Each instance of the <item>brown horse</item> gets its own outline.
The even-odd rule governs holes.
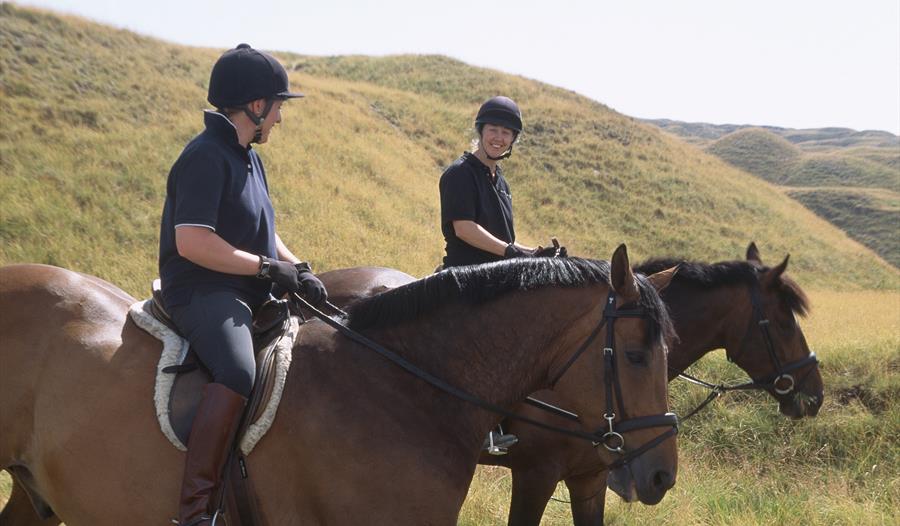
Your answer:
[[[791,418],[816,415],[824,397],[823,383],[817,366],[794,316],[807,313],[809,301],[797,284],[784,274],[788,258],[774,268],[764,267],[755,243],[747,249],[747,260],[709,264],[671,260],[654,260],[635,267],[638,272],[651,273],[657,268],[680,263],[678,272],[669,287],[661,294],[671,313],[678,337],[669,352],[670,381],[711,350],[724,348],[729,359],[749,374],[758,388],[767,391],[778,401],[781,413]],[[559,481],[564,481],[569,491],[573,518],[576,526],[603,524],[607,471],[581,444],[522,423],[511,422],[507,431],[519,436],[519,443],[504,457],[481,456],[480,462],[507,466],[513,471],[513,493],[508,524],[518,526],[539,524],[543,512]],[[609,483],[627,500],[635,500],[628,476],[619,470]],[[560,425],[576,425],[571,421],[531,407],[524,411],[531,416]],[[550,390],[534,394],[536,398],[565,407],[565,400]],[[753,297],[756,293],[760,312],[755,312]]]
[[[131,299],[112,286],[62,269],[33,264],[0,268],[0,351],[4,378],[0,385],[0,463],[45,511],[50,508],[69,525],[161,524],[173,516],[183,456],[159,433],[150,398],[159,343],[132,324],[125,313]],[[582,416],[582,430],[606,429],[610,402],[635,419],[666,412],[664,335],[672,328],[654,288],[668,284],[671,271],[644,278],[633,276],[623,246],[608,265],[584,260],[514,261],[444,272],[358,303],[349,324],[414,363],[490,404],[509,409],[568,367],[555,386]],[[249,460],[263,515],[269,524],[454,524],[475,467],[483,437],[501,418],[438,390],[316,320],[303,328],[278,417]],[[675,440],[656,442],[665,430],[655,426],[623,432],[626,451],[642,500],[655,501],[675,482]],[[624,317],[600,329],[605,314],[639,304],[642,317]],[[604,379],[620,384],[622,396],[606,397]],[[601,447],[593,451],[606,464],[623,459]],[[608,331],[618,352],[600,353]],[[614,290],[613,303],[605,308],[602,300]]]
[[[755,386],[770,393],[778,400],[782,413],[792,418],[815,415],[823,400],[823,389],[821,377],[794,315],[805,315],[809,303],[799,286],[784,274],[788,259],[773,269],[763,265],[756,245],[751,243],[747,251],[747,260],[709,264],[669,260],[655,260],[636,267],[637,271],[648,274],[681,263],[673,283],[661,295],[672,313],[679,339],[669,351],[670,381],[711,350],[724,348],[728,357],[757,381]],[[602,525],[607,472],[592,449],[582,442],[511,420],[507,429],[521,439],[506,456],[498,457],[482,453],[479,463],[510,467],[513,473],[513,489],[509,525],[537,525],[558,481],[564,480],[570,492],[575,525]],[[412,281],[413,277],[395,270],[379,268],[359,268],[326,272],[322,276],[335,302],[345,305],[385,286]],[[576,425],[568,418],[557,416],[527,404],[521,404],[516,411],[531,418],[563,427]],[[557,406],[566,407],[566,401],[553,391],[542,391],[534,396]],[[627,500],[634,500],[633,488],[628,480],[622,491]],[[754,313],[753,288],[758,292],[762,312]],[[768,318],[770,346],[759,322]],[[787,382],[796,382],[792,390]],[[786,373],[797,380],[787,380]]]

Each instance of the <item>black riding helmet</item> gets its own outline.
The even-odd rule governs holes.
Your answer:
[[[253,49],[250,45],[242,43],[235,48],[227,51],[218,59],[211,72],[208,94],[208,101],[218,109],[233,108],[241,108],[257,126],[257,133],[253,143],[261,139],[261,125],[267,116],[274,101],[292,98],[303,97],[302,93],[291,92],[286,70],[275,58],[264,52]],[[262,114],[257,115],[250,111],[246,104],[260,98],[268,100]]]
[[[484,124],[491,124],[505,127],[514,131],[513,145],[514,144],[523,128],[521,113],[516,103],[510,98],[503,96],[496,96],[483,103],[478,112],[475,122],[476,128],[480,138]],[[495,158],[488,156],[491,160],[499,160],[507,158],[511,155],[513,146],[511,144],[509,150],[499,157]]]

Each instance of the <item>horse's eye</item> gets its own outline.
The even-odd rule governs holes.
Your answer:
[[[626,351],[625,354],[629,362],[636,365],[647,365],[647,353],[644,351]]]

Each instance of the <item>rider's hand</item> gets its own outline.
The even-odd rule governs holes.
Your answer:
[[[512,258],[531,257],[533,252],[523,250],[518,247],[512,243],[511,243],[506,246],[504,254],[504,258]]]
[[[552,237],[551,242],[552,246],[545,248],[541,246],[538,246],[533,253],[534,257],[567,257],[567,251],[565,247],[560,245],[556,239]]]
[[[269,279],[290,293],[294,293],[301,292],[300,277],[300,270],[293,264],[289,262],[265,257],[261,257],[261,268],[260,273],[256,276],[262,279]]]
[[[300,292],[312,305],[317,306],[325,302],[328,296],[326,289],[322,281],[317,278],[306,263],[299,263],[295,265],[299,273],[299,278]]]

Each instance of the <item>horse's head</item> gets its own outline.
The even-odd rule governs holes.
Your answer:
[[[823,401],[824,395],[823,383],[814,354],[810,350],[795,315],[805,316],[809,308],[808,298],[796,283],[785,275],[789,256],[772,269],[763,264],[755,243],[751,243],[747,250],[746,259],[756,270],[758,280],[749,287],[748,292],[750,299],[746,307],[747,330],[731,336],[727,350],[730,359],[747,372],[755,382],[764,386],[766,390],[779,401],[780,412],[792,418],[816,415]]]
[[[666,309],[657,293],[669,283],[676,269],[670,269],[645,278],[632,273],[625,245],[621,245],[614,253],[610,266],[608,292],[604,290],[602,300],[577,321],[565,339],[568,350],[560,354],[566,358],[554,376],[555,390],[566,399],[578,402],[578,411],[583,427],[598,437],[596,449],[610,467],[626,466],[631,472],[637,497],[646,504],[656,504],[674,484],[677,468],[675,432],[677,419],[668,410],[666,341],[673,333]]]

